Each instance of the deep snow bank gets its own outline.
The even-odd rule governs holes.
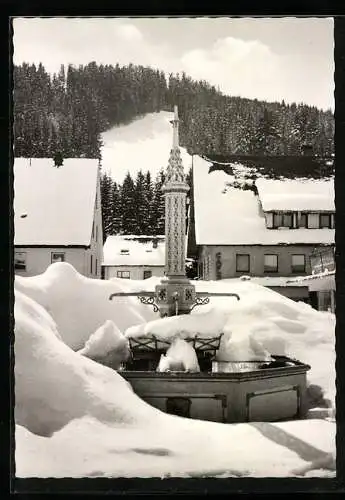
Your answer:
[[[159,413],[136,396],[129,385],[118,373],[91,360],[73,351],[58,338],[55,323],[44,308],[19,291],[15,291],[15,416],[17,423],[27,428],[33,433],[45,436],[61,428],[74,419],[87,415],[93,416],[99,420],[114,423],[128,423],[140,418],[142,422]]]
[[[179,418],[167,415],[160,425],[154,418],[154,425],[121,426],[117,425],[108,425],[93,418],[85,417],[72,421],[48,439],[33,434],[21,426],[16,427],[16,472],[18,477],[170,477],[230,477],[234,476],[277,477],[300,475],[306,470],[310,476],[326,475],[334,478],[334,458],[335,424],[324,420],[313,420],[275,424],[268,423],[227,425]]]
[[[211,476],[225,477],[246,475],[279,477],[303,473],[306,469],[310,475],[334,474],[334,444],[335,424],[324,420],[312,420],[279,424],[238,424],[228,425],[185,419],[164,414],[146,404],[135,395],[127,382],[117,373],[73,351],[61,341],[55,323],[44,308],[16,289],[15,294],[15,322],[16,458],[16,477],[63,477],[104,476],[114,477]],[[333,468],[329,473],[324,470],[330,463]]]
[[[64,342],[74,350],[82,349],[91,335],[108,320],[112,320],[122,333],[128,327],[153,318],[157,316],[149,306],[143,305],[134,297],[123,297],[110,301],[108,296],[112,293],[127,291],[128,289],[121,279],[109,281],[87,278],[78,273],[70,264],[64,262],[50,265],[43,274],[32,277],[15,276],[15,289],[22,292],[32,298],[44,307],[49,312],[56,322],[58,330]],[[137,284],[140,290],[141,286]]]

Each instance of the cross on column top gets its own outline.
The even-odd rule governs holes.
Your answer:
[[[178,130],[179,126],[178,109],[177,105],[174,105],[174,118],[171,122],[173,126],[173,149],[175,149],[179,147],[179,135]]]

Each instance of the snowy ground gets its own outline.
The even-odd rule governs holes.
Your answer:
[[[130,297],[109,301],[109,294],[121,290],[154,289],[155,278],[140,282],[116,279],[109,281],[94,280],[81,276],[66,262],[51,265],[43,275],[27,278],[15,277],[15,295],[16,473],[17,477],[61,477],[106,476],[110,477],[233,476],[279,477],[296,475],[333,477],[335,473],[335,417],[278,423],[222,424],[185,419],[165,414],[151,407],[135,395],[129,385],[117,372],[89,358],[95,355],[108,354],[111,349],[127,350],[123,334],[130,329],[144,330],[143,324],[154,320],[153,327],[165,335],[166,329],[151,308]],[[207,317],[211,327],[225,328],[228,332],[224,355],[241,350],[247,354],[259,347],[287,352],[312,365],[309,382],[320,386],[334,403],[334,315],[319,313],[304,304],[297,304],[261,286],[246,282],[234,284],[215,282],[196,282],[197,289],[206,291],[223,290],[240,293],[241,299],[239,303],[230,298],[214,298],[207,307],[195,311],[190,317],[194,327]],[[172,319],[166,323],[171,331],[177,330]]]

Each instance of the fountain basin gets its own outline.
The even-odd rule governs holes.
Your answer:
[[[167,372],[124,370],[119,373],[131,384],[135,393],[144,400],[153,406],[165,412],[190,418],[228,423],[258,421],[275,421],[300,418],[304,418],[307,412],[306,401],[306,373],[311,367],[296,360],[280,356],[272,356],[275,360],[277,365],[286,365],[275,367],[266,366],[255,367],[250,371],[217,372],[213,371],[196,373],[178,372]]]

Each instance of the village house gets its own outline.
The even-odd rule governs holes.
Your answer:
[[[188,255],[196,257],[198,264],[198,277],[205,280],[238,279],[246,275],[258,283],[269,287],[292,299],[310,301],[308,285],[300,280],[291,281],[292,277],[311,275],[311,257],[318,248],[328,249],[334,247],[334,180],[291,179],[287,180],[275,180],[260,178],[255,181],[256,191],[238,189],[231,186],[231,177],[220,169],[209,173],[210,164],[199,157],[194,157],[192,205],[190,215],[188,242]]]
[[[69,263],[80,273],[88,277],[101,278],[102,249],[103,245],[99,163],[97,159],[64,159],[60,167],[50,158],[15,158],[14,163],[14,265],[15,273],[24,276],[31,276],[43,273],[51,263],[64,261]]]
[[[291,279],[288,283],[292,285],[298,282],[308,287],[312,305],[320,311],[330,311],[335,314],[335,292],[336,288],[335,275],[335,247],[322,249],[321,247],[313,252],[310,259],[312,272],[310,276],[304,276]]]
[[[141,280],[149,278],[152,276],[163,277],[165,268],[165,240],[164,236],[111,235],[107,237],[103,250],[103,257],[102,271],[104,279],[119,278]]]

